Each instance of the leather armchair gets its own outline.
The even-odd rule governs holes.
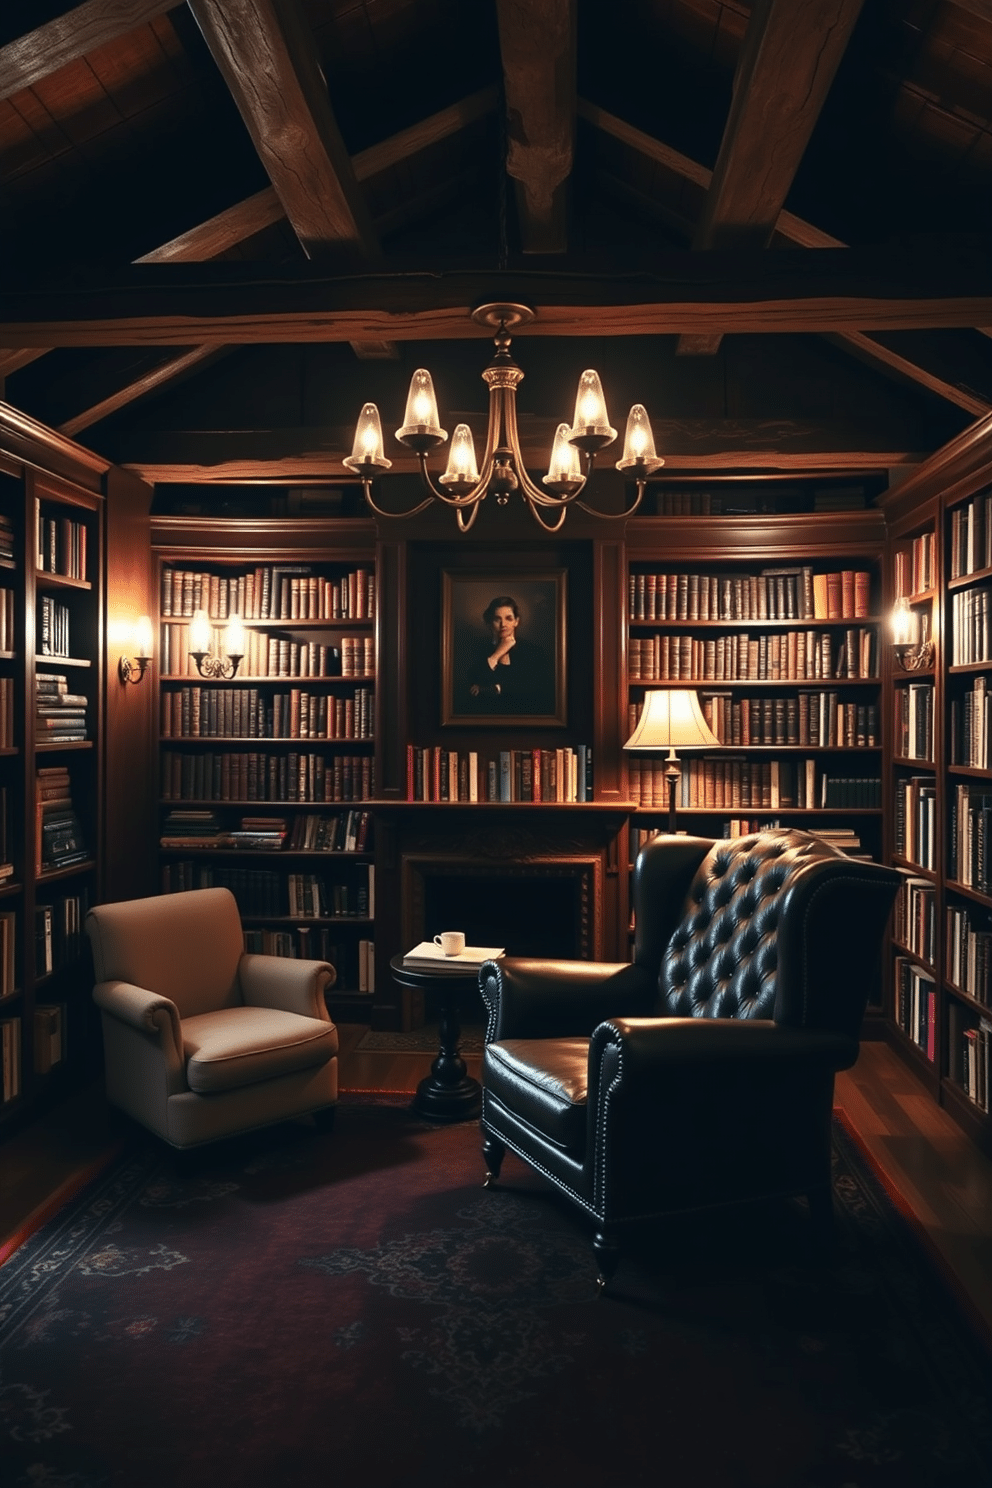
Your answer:
[[[108,1100],[175,1147],[185,1148],[311,1112],[329,1126],[338,1092],[338,1033],[325,1007],[324,992],[334,973],[327,963],[244,953],[241,923],[234,895],[226,888],[210,888],[97,906],[87,914],[86,927],[92,947],[96,980],[93,994],[102,1016]]]
[[[806,1194],[818,1239],[827,1240],[831,1226],[830,1135],[835,1072],[855,1063],[866,1001],[878,984],[881,940],[899,880],[896,871],[848,857],[808,833],[783,829],[725,841],[679,836],[658,837],[640,852],[633,875],[635,938],[632,964],[506,959],[484,964],[479,983],[487,1014],[481,1126],[489,1187],[509,1147],[576,1203],[593,1220],[601,1288],[617,1266],[624,1227],[650,1217],[779,1196]]]

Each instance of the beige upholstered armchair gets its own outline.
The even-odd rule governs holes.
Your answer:
[[[102,905],[90,910],[86,920],[95,966],[94,998],[102,1013],[107,1095],[111,1102],[176,1148],[186,1148],[310,1112],[329,1125],[337,1098],[338,1036],[323,999],[333,969],[323,962],[244,953],[241,922],[234,896],[225,888],[212,888]]]

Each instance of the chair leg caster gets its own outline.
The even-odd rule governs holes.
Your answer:
[[[621,1250],[619,1241],[613,1231],[599,1230],[593,1238],[593,1247],[599,1269],[596,1285],[597,1298],[603,1295],[608,1283],[615,1273],[620,1260]]]
[[[483,1184],[484,1189],[488,1189],[492,1187],[496,1181],[496,1175],[489,1171],[487,1171]]]
[[[483,1135],[482,1150],[487,1169],[483,1186],[490,1189],[499,1177],[502,1162],[505,1152],[505,1145],[489,1131]]]

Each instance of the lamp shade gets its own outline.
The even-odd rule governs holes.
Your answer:
[[[647,691],[642,713],[634,732],[623,747],[628,750],[674,750],[720,746],[720,742],[706,723],[695,691],[684,689],[665,689]]]

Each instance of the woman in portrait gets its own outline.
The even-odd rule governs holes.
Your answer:
[[[482,616],[487,638],[479,641],[465,680],[466,708],[484,713],[502,713],[509,716],[554,713],[555,689],[552,661],[544,649],[520,635],[520,609],[515,599],[508,595],[498,595],[489,602]]]

